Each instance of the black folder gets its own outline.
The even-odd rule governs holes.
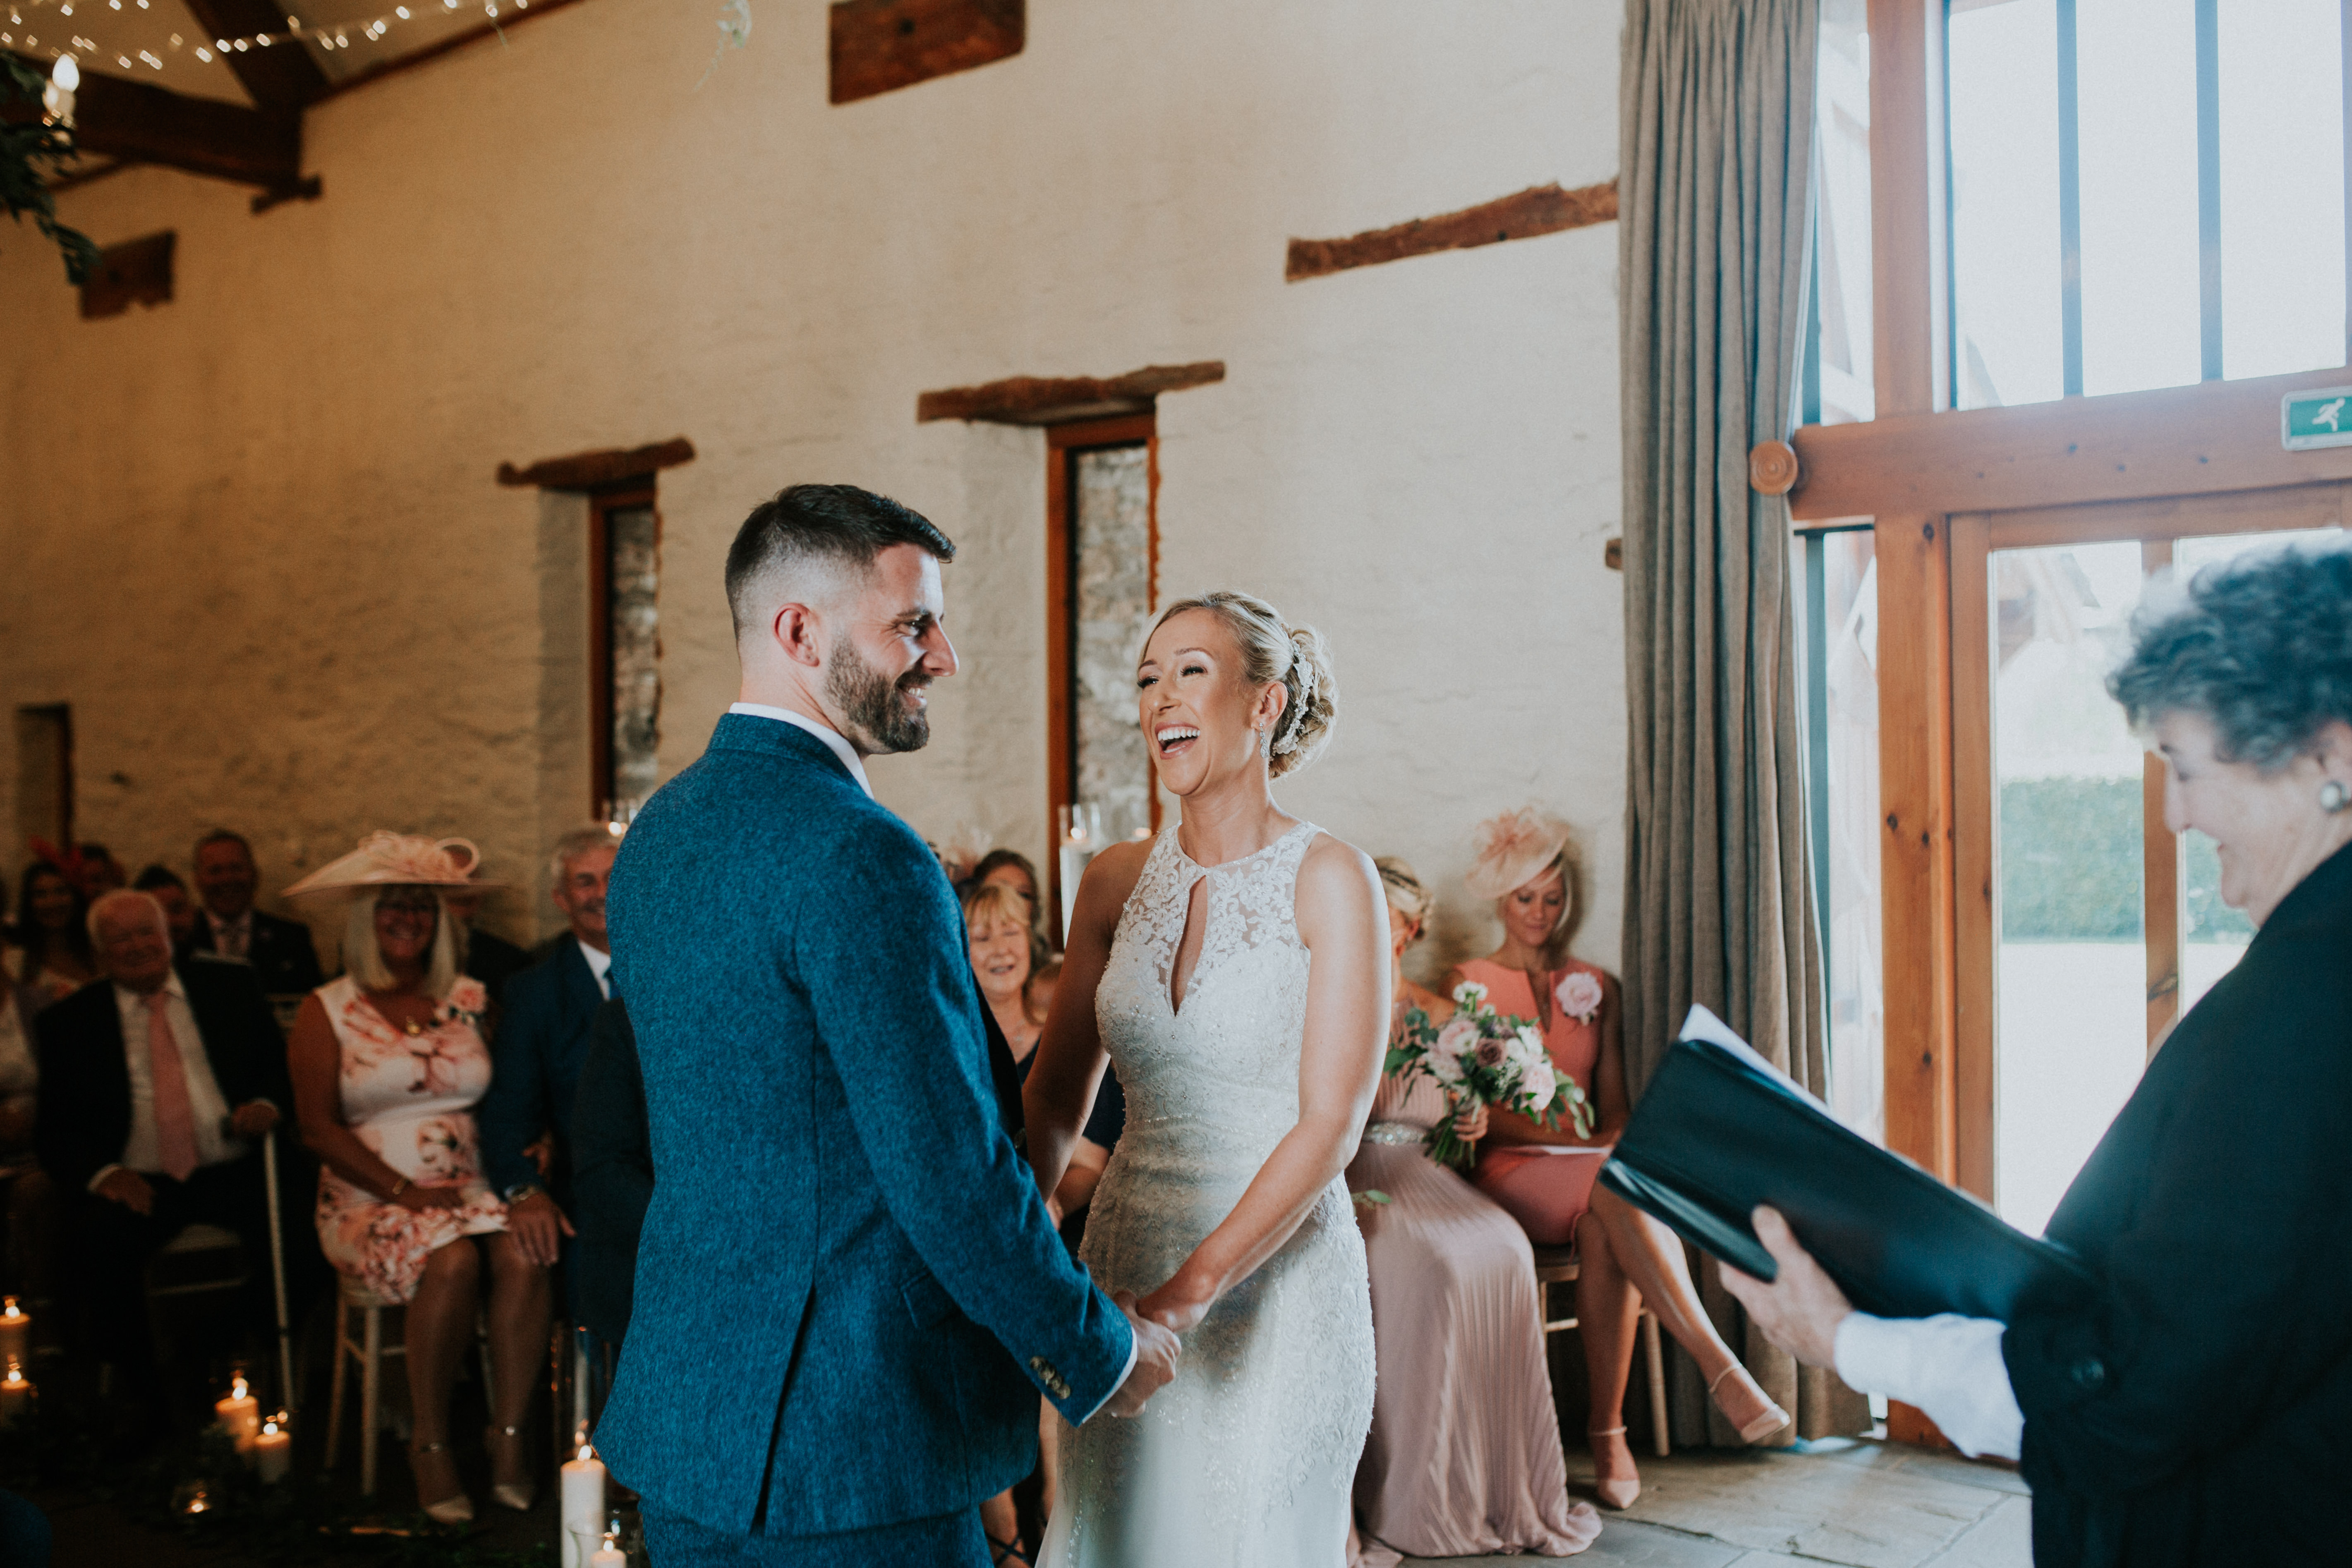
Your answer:
[[[1785,1215],[1794,1233],[1859,1310],[1882,1317],[1926,1317],[1946,1312],[2006,1321],[2027,1298],[2074,1292],[2092,1284],[2092,1273],[2069,1248],[2014,1229],[1972,1195],[1947,1186],[1922,1168],[1856,1134],[1699,1008],[1685,1034],[1717,1033],[1717,1038],[1686,1037],[1673,1044],[1598,1179],[1719,1259],[1763,1279],[1775,1279],[1778,1268],[1749,1226],[1753,1207],[1767,1204]]]

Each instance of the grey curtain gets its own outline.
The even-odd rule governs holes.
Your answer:
[[[1757,441],[1785,437],[1795,426],[1812,220],[1813,114],[1819,0],[1628,0],[1622,49],[1620,197],[1623,523],[1630,750],[1624,984],[1628,1073],[1638,1095],[1691,1004],[1703,1003],[1808,1089],[1825,1088],[1822,963],[1808,877],[1784,505],[1749,489],[1747,454]],[[1704,1297],[1723,1334],[1808,1437],[1866,1427],[1867,1405],[1830,1374],[1801,1369],[1748,1329],[1710,1259],[1700,1271]],[[1678,1443],[1738,1441],[1679,1351],[1670,1381],[1673,1433]]]

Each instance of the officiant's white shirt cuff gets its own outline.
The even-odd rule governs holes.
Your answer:
[[[838,731],[792,710],[767,705],[738,702],[730,706],[729,712],[781,721],[803,729],[824,742],[840,760],[862,790],[872,799],[874,794],[857,752]]]
[[[1963,1453],[2014,1459],[2019,1456],[2024,1422],[2000,1352],[2005,1325],[1999,1321],[1947,1314],[1926,1319],[1885,1320],[1855,1310],[1841,1321],[1834,1339],[1835,1371],[1851,1389],[1885,1394],[1922,1410]]]
[[[1132,1373],[1139,1355],[1139,1342],[1131,1332],[1129,1352],[1124,1370],[1110,1390],[1097,1405],[1080,1417],[1074,1425],[1082,1426],[1101,1410]]]

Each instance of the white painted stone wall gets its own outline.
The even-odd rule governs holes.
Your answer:
[[[81,828],[137,865],[220,821],[247,827],[278,886],[378,825],[480,838],[498,874],[534,883],[540,847],[587,805],[577,507],[491,483],[497,463],[688,435],[701,456],[661,476],[664,769],[691,762],[734,689],[719,563],[742,513],[787,481],[846,479],[906,500],[960,540],[950,607],[966,671],[940,690],[932,747],[874,769],[883,796],[936,839],[968,823],[1035,855],[1045,849],[1043,437],[1036,431],[912,422],[919,391],[1021,374],[1094,374],[1221,357],[1228,380],[1160,401],[1161,593],[1245,586],[1330,637],[1341,693],[1339,738],[1284,803],[1371,851],[1406,854],[1445,896],[1423,971],[1492,942],[1493,923],[1458,891],[1475,820],[1532,797],[1563,810],[1586,832],[1596,901],[1581,949],[1604,963],[1617,954],[1624,763],[1621,582],[1601,561],[1618,500],[1613,226],[1285,284],[1284,245],[1447,211],[1552,180],[1579,186],[1615,173],[1618,6],[1611,0],[1305,0],[1285,5],[1031,0],[1027,50],[1014,59],[838,109],[826,104],[824,8],[812,0],[755,0],[756,34],[704,82],[714,5],[589,1],[311,112],[306,151],[326,197],[251,216],[244,191],[163,171],[130,171],[67,194],[64,215],[104,242],[178,231],[177,298],[89,323],[31,230],[0,229],[0,701],[74,704]],[[522,935],[550,911],[517,898],[488,918]]]

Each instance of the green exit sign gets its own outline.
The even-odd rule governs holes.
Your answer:
[[[2301,450],[2352,445],[2352,387],[2338,387],[2286,395],[2282,399],[2282,441],[2285,450]]]

